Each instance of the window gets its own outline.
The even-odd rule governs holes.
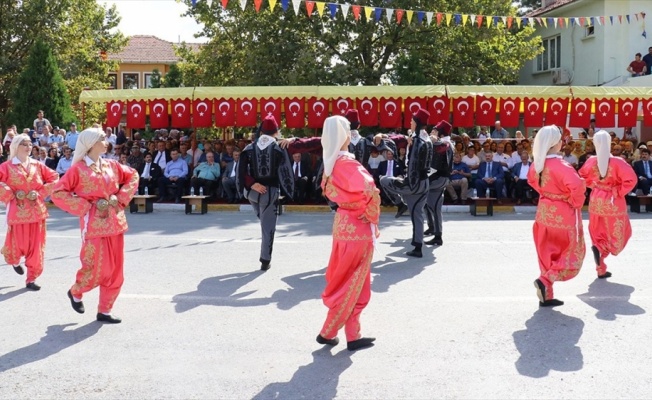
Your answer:
[[[122,83],[122,88],[125,89],[138,89],[139,87],[139,74],[137,73],[123,73],[122,78],[123,82]]]
[[[108,74],[109,81],[109,85],[108,89],[117,89],[117,74],[115,73],[112,73]]]
[[[585,36],[583,37],[593,37],[595,33],[595,27],[592,25],[588,26],[585,26]]]
[[[152,73],[144,73],[144,88],[150,88],[152,87],[151,82]]]
[[[549,71],[549,70],[561,68],[561,36],[556,36],[551,38],[543,39],[544,52],[537,57],[535,65],[535,72]]]

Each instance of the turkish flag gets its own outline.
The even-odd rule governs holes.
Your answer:
[[[357,100],[357,107],[359,114],[360,122],[361,126],[372,127],[378,126],[378,99],[374,98],[364,98]]]
[[[482,126],[493,126],[496,121],[496,110],[498,99],[491,97],[477,96],[476,99],[477,104],[476,115],[476,124]]]
[[[150,123],[150,127],[156,129],[169,127],[168,108],[168,104],[167,100],[163,99],[157,99],[148,101],[149,109]]]
[[[413,116],[420,108],[427,109],[427,98],[406,98],[404,101],[404,127],[409,129]]]
[[[466,97],[453,99],[453,125],[457,127],[474,127],[474,97]]]
[[[212,115],[212,101],[208,99],[193,99],[193,123],[194,127],[199,128],[207,128],[213,126]]]
[[[393,98],[380,98],[380,110],[379,114],[380,120],[380,127],[385,128],[401,128],[401,99]]]
[[[313,97],[308,100],[308,128],[323,128],[324,121],[328,117],[328,113],[329,101],[326,99],[318,99]]]
[[[235,122],[237,127],[253,127],[257,126],[258,122],[257,115],[257,109],[258,103],[257,99],[238,99],[236,103],[237,103],[237,109],[236,118]]]
[[[302,98],[294,98],[285,98],[284,103],[286,126],[289,128],[293,128],[298,129],[306,127],[305,114],[305,100]]]
[[[281,124],[281,99],[279,98],[273,99],[275,98],[271,98],[267,99],[263,98],[260,100],[261,112],[261,119],[264,119],[267,115],[272,115],[280,126]]]
[[[184,99],[175,99],[171,100],[171,126],[177,128],[189,128],[192,126],[190,117],[191,113],[191,104],[190,99],[186,98]]]
[[[559,127],[566,127],[567,123],[568,106],[569,98],[559,98],[557,99],[548,99],[548,103],[547,108],[545,122],[546,125],[555,125]]]
[[[340,98],[332,100],[332,105],[333,115],[345,116],[347,110],[354,108],[354,101],[349,98]]]
[[[569,127],[577,127],[586,128],[590,125],[592,101],[589,99],[584,99],[574,98],[571,103],[571,110],[569,122]]]
[[[236,105],[235,100],[231,98],[229,99],[222,98],[214,100],[215,120],[215,126],[220,127],[231,127],[235,126],[236,112],[235,114]]]
[[[146,127],[146,104],[144,100],[135,101],[133,100],[127,102],[127,127],[141,129]]]
[[[429,111],[430,115],[428,123],[431,125],[435,125],[441,121],[444,120],[449,122],[450,118],[450,103],[449,99],[445,96],[438,97],[429,98],[427,104],[428,105],[427,110]]]
[[[645,100],[643,100],[643,121],[645,126],[652,126],[652,98]]]
[[[120,101],[113,101],[106,104],[106,111],[107,119],[106,125],[110,127],[117,127],[119,124],[122,116],[123,108],[124,104]]]
[[[602,98],[604,99],[596,99],[595,104],[595,121],[596,127],[605,128],[611,128],[616,126],[615,120],[616,108],[616,100],[612,98],[613,99]]]
[[[537,99],[525,97],[524,102],[524,123],[525,127],[542,127],[544,118],[544,99]]]
[[[619,127],[635,127],[637,123],[637,117],[639,105],[639,99],[619,99],[618,126]]]
[[[501,126],[508,128],[518,127],[520,120],[520,108],[521,98],[501,98],[500,103],[500,116]]]

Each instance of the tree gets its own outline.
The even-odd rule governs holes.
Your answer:
[[[78,96],[84,88],[95,89],[107,88],[108,82],[108,71],[116,69],[116,63],[102,59],[102,54],[115,53],[121,50],[126,43],[125,37],[115,30],[120,20],[115,7],[107,8],[100,5],[94,0],[32,0],[28,1],[0,1],[0,20],[7,22],[0,25],[0,124],[5,125],[9,122],[7,117],[11,109],[12,97],[20,74],[25,66],[31,48],[38,38],[49,44],[57,60],[78,120],[82,112],[78,104]],[[103,111],[103,105],[86,106],[86,113],[93,121],[98,119]]]
[[[20,75],[14,96],[13,121],[20,127],[31,127],[38,110],[43,110],[46,117],[52,122],[65,127],[74,120],[70,104],[70,99],[55,58],[49,46],[41,40],[37,40],[32,47],[26,66]]]
[[[150,81],[151,88],[158,88],[162,87],[162,78],[160,72],[156,67],[152,72],[151,76]]]
[[[303,2],[298,16],[290,9],[284,13],[279,6],[270,12],[265,2],[258,13],[250,8],[242,11],[238,2],[230,2],[225,10],[218,3],[199,2],[186,13],[205,26],[201,34],[212,39],[195,55],[186,48],[177,51],[182,58],[181,69],[189,72],[188,82],[197,85],[377,85],[388,79],[395,84],[507,84],[516,82],[520,68],[542,51],[540,38],[532,36],[535,31],[530,27],[509,30],[504,27],[455,26],[418,24],[415,15],[410,25],[405,17],[400,25],[394,20],[389,24],[384,15],[379,22],[355,21],[351,14],[344,20],[339,10],[335,21],[328,16],[328,8],[321,18],[316,15],[307,18]],[[426,0],[419,3],[418,9],[484,15],[515,16],[517,11],[510,0]],[[415,3],[408,0],[369,0],[365,6],[399,9],[415,9]]]
[[[167,74],[163,79],[163,87],[179,87],[183,86],[183,76],[182,72],[176,64],[172,64]]]

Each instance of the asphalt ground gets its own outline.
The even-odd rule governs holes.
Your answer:
[[[372,299],[361,317],[363,335],[377,337],[375,347],[352,353],[346,350],[344,332],[340,332],[341,344],[329,349],[314,342],[327,311],[320,298],[331,245],[332,213],[284,213],[279,219],[271,270],[264,273],[259,270],[260,230],[253,212],[210,212],[205,215],[185,215],[180,209],[128,215],[130,230],[125,237],[125,283],[113,312],[124,319],[121,325],[103,325],[95,321],[98,291],[92,291],[84,298],[86,314],[74,313],[66,296],[79,265],[80,236],[77,218],[51,208],[44,271],[38,282],[43,288],[38,293],[24,290],[24,279],[5,264],[0,269],[0,398],[112,399],[116,398],[295,399],[556,398],[650,398],[652,394],[650,333],[652,329],[652,285],[650,274],[652,225],[647,214],[632,215],[634,236],[620,257],[606,259],[614,276],[608,280],[598,280],[588,252],[580,275],[571,281],[555,284],[555,294],[567,304],[556,309],[540,309],[532,282],[539,274],[531,236],[533,214],[497,214],[492,217],[472,217],[467,214],[445,214],[444,247],[424,247],[424,259],[408,259],[410,223],[406,216],[397,220],[389,213],[382,214],[381,233],[373,263]]]

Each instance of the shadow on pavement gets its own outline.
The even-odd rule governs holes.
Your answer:
[[[583,364],[583,356],[581,350],[577,345],[583,332],[584,322],[578,318],[565,315],[552,309],[539,308],[525,324],[527,329],[513,332],[514,343],[521,355],[515,364],[517,371],[522,375],[534,378],[541,378],[546,376],[553,370],[565,372],[582,370]]]
[[[637,305],[630,303],[630,298],[635,289],[631,286],[610,282],[605,279],[595,279],[589,286],[588,292],[577,296],[580,300],[597,310],[596,317],[602,320],[612,321],[616,319],[618,315],[640,315],[645,313],[644,309]]]
[[[397,240],[391,243],[390,247],[398,247],[399,249],[386,255],[384,260],[380,260],[372,263],[371,271],[373,275],[372,286],[372,291],[378,293],[388,292],[391,286],[406,280],[409,280],[417,276],[425,270],[426,266],[432,265],[436,263],[436,258],[433,254],[433,247],[424,245],[422,249],[423,254],[423,258],[414,258],[406,255],[405,252],[413,249],[410,245],[411,240]]]
[[[88,324],[72,330],[64,330],[66,328],[77,324],[52,325],[47,328],[46,335],[41,338],[39,342],[35,343],[0,356],[0,373],[25,365],[45,359],[92,336],[98,332],[102,325],[101,323],[94,321]]]
[[[0,302],[1,302],[5,301],[22,294],[28,292],[28,290],[24,287],[21,288],[10,292],[4,293],[0,293]],[[0,287],[0,290],[5,289],[10,287]]]
[[[300,367],[288,382],[280,382],[268,384],[263,390],[252,398],[256,400],[279,399],[296,399],[300,398],[317,399],[332,399],[337,397],[337,389],[340,375],[352,365],[349,352],[342,351],[334,355],[330,352],[330,348],[326,347],[312,352],[313,358],[312,363]]]

